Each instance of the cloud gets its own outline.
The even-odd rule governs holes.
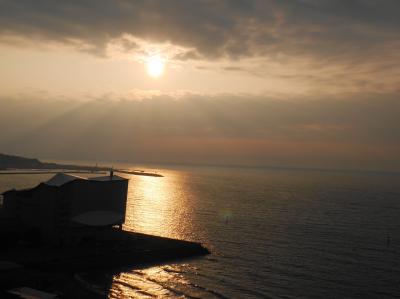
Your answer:
[[[59,1],[43,0],[34,1],[26,0],[0,0],[0,43],[27,48],[66,45],[83,52],[102,57],[113,57],[143,62],[147,56],[160,53],[168,60],[170,65],[190,67],[202,72],[222,73],[252,77],[258,80],[263,78],[268,82],[277,82],[283,92],[292,91],[313,93],[372,92],[390,93],[399,92],[400,72],[400,2],[396,0],[377,1],[365,0],[246,0],[206,0],[200,1],[173,0],[169,1],[143,0],[132,1],[88,0]]]
[[[363,168],[396,168],[400,146],[399,125],[400,102],[397,94],[354,94],[310,99],[298,98],[287,100],[251,95],[220,95],[214,96],[190,94],[177,96],[160,94],[148,95],[144,98],[139,94],[122,97],[116,97],[110,94],[96,99],[82,101],[67,99],[61,100],[51,97],[31,99],[23,97],[5,98],[0,99],[0,126],[9,128],[0,132],[0,150],[6,152],[69,159],[83,159],[212,163],[232,163],[264,165],[295,165],[348,167]]]
[[[0,31],[2,35],[14,35],[30,38],[36,37],[43,40],[85,45],[82,48],[100,53],[106,49],[108,43],[114,39],[127,35],[157,43],[168,42],[188,49],[187,55],[181,54],[176,58],[187,59],[205,58],[210,59],[226,58],[235,59],[259,56],[266,56],[284,60],[286,56],[299,56],[312,57],[327,63],[331,60],[360,62],[371,58],[380,59],[375,53],[386,55],[395,53],[399,45],[400,11],[400,3],[395,0],[378,1],[362,0],[325,0],[321,1],[305,0],[228,0],[212,0],[196,1],[174,0],[169,1],[143,0],[131,1],[87,0],[63,1],[41,0],[36,1],[24,0],[0,0]]]
[[[394,150],[400,143],[398,132],[400,65],[400,2],[396,0],[375,1],[371,0],[172,0],[115,0],[78,0],[64,1],[42,0],[0,0],[0,43],[30,48],[49,44],[66,45],[91,54],[105,57],[114,51],[145,56],[153,44],[167,52],[170,60],[195,61],[190,64],[199,72],[223,72],[245,77],[248,73],[267,84],[274,84],[283,92],[300,95],[289,100],[276,99],[266,96],[244,95],[168,95],[156,92],[143,96],[139,94],[120,96],[109,94],[90,100],[59,99],[53,96],[40,97],[20,96],[0,99],[0,126],[9,128],[0,132],[0,148],[18,152],[24,151],[49,156],[65,155],[88,158],[97,152],[99,158],[110,159],[115,155],[122,159],[129,159],[133,156],[143,159],[172,161],[181,159],[201,161],[219,161],[224,158],[236,161],[268,164],[269,158],[281,161],[311,161],[318,151],[320,163],[331,159],[357,160],[358,151],[371,152],[378,166],[389,156],[393,162],[398,160]],[[369,163],[364,152],[357,163]],[[301,93],[313,95],[313,99],[300,96]],[[18,126],[8,126],[17,120]],[[161,143],[164,151],[156,145]]]

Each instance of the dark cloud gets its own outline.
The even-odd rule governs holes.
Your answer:
[[[64,1],[42,0],[0,0],[0,30],[2,34],[12,34],[30,38],[34,37],[63,42],[82,42],[88,45],[85,49],[97,50],[100,54],[110,40],[128,34],[151,41],[168,42],[192,49],[188,56],[182,55],[182,59],[191,59],[201,57],[213,58],[228,57],[235,59],[243,57],[259,56],[300,55],[318,57],[327,61],[349,59],[362,61],[379,53],[384,55],[393,51],[399,44],[400,10],[400,2],[396,0],[318,0],[207,0],[200,1],[174,0],[138,0],[134,1],[122,0],[109,1],[105,0],[80,0]]]

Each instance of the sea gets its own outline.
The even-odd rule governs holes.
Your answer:
[[[113,275],[111,287],[107,291],[108,298],[400,298],[400,175],[375,172],[349,172],[297,169],[185,166],[125,165],[116,166],[133,170],[138,168],[161,173],[165,177],[156,177],[124,175],[130,177],[125,230],[200,242],[212,252],[208,256],[155,266],[146,266],[139,269],[126,269]],[[0,175],[0,192],[13,188],[31,187],[53,175],[48,174],[32,175]]]

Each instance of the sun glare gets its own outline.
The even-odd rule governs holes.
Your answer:
[[[157,55],[155,55],[148,58],[146,63],[147,67],[147,72],[151,77],[155,78],[159,77],[164,73],[165,63],[161,57]]]

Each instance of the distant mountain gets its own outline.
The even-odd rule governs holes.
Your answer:
[[[67,165],[52,163],[41,162],[40,160],[33,158],[29,158],[11,155],[4,154],[0,153],[0,170],[13,169],[58,169],[81,170],[104,170],[104,168],[85,166]]]
[[[16,168],[20,169],[21,168],[29,168],[36,169],[41,168],[43,167],[43,163],[42,163],[37,159],[26,158],[17,156],[2,154],[0,152],[0,169]]]

